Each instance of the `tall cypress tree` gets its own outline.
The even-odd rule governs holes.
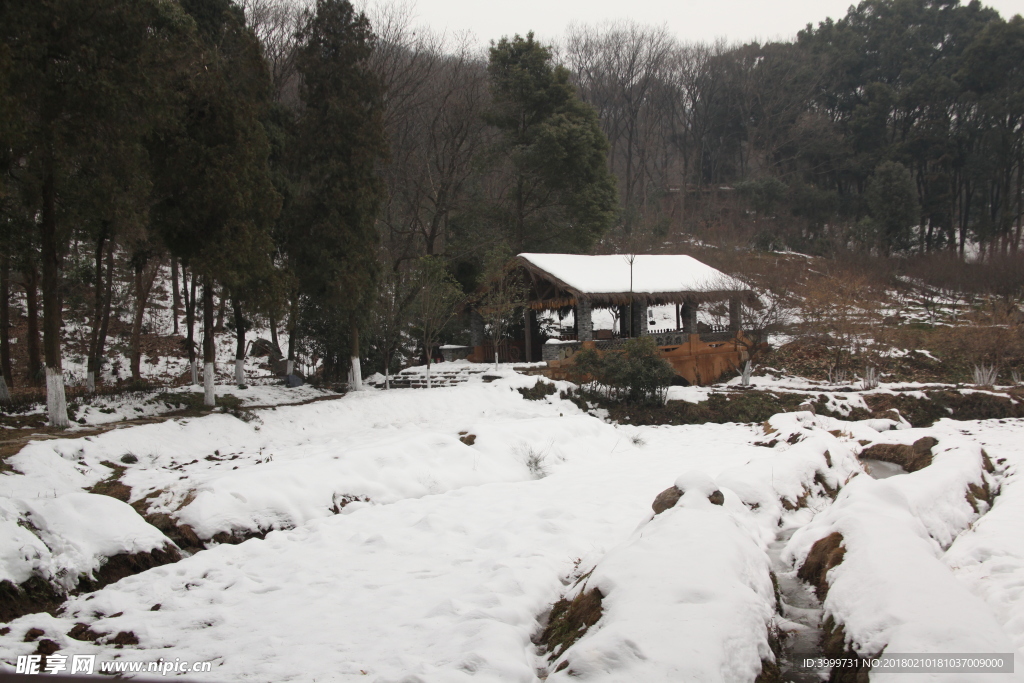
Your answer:
[[[352,360],[354,381],[360,381],[358,331],[371,300],[377,272],[375,249],[379,237],[374,223],[385,189],[376,169],[387,153],[383,121],[382,86],[367,64],[376,42],[368,20],[346,0],[319,0],[300,34],[297,68],[302,78],[300,93],[303,106],[296,139],[297,168],[301,169],[296,187],[293,245],[296,271],[307,302],[307,310],[316,318],[313,336],[328,370],[339,367],[346,347]]]
[[[21,145],[17,157],[18,181],[24,204],[31,204],[31,214],[38,237],[42,270],[44,346],[49,420],[54,427],[68,426],[64,392],[61,345],[63,260],[74,224],[96,218],[97,207],[121,192],[119,185],[139,172],[138,143],[152,124],[159,95],[159,76],[168,57],[166,47],[177,42],[186,26],[177,4],[163,0],[141,0],[127,4],[118,0],[39,0],[35,2],[0,2],[0,41],[10,66],[4,98],[17,121],[4,129],[17,129]],[[143,187],[135,184],[129,192],[130,203],[138,200]],[[84,201],[90,194],[100,201]]]
[[[182,5],[198,26],[197,62],[187,88],[181,116],[173,127],[152,139],[151,146],[157,170],[155,222],[172,254],[181,259],[202,282],[204,333],[204,368],[205,404],[214,405],[215,351],[213,325],[214,288],[217,281],[229,292],[253,286],[254,281],[271,282],[273,246],[269,230],[280,208],[280,198],[273,187],[268,162],[270,147],[261,120],[269,98],[269,78],[257,40],[245,26],[241,8],[228,0],[183,0]]]
[[[490,49],[489,73],[494,101],[486,119],[502,133],[498,151],[507,162],[508,189],[498,207],[498,219],[504,228],[507,241],[514,250],[554,250],[585,251],[614,223],[617,207],[615,184],[607,163],[608,142],[599,125],[596,111],[579,98],[564,67],[553,65],[551,52],[535,40],[531,32],[525,37],[503,38]]]

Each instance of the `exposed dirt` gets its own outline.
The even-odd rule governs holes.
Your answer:
[[[73,639],[85,642],[94,641],[106,634],[99,634],[91,630],[87,624],[83,623],[77,623],[66,635]]]
[[[44,612],[55,613],[65,599],[64,595],[39,576],[32,576],[20,585],[16,585],[9,580],[0,581],[0,623],[9,622],[23,615],[36,612]]]
[[[828,593],[827,572],[842,562],[845,554],[845,549],[842,545],[844,537],[838,531],[833,533],[815,542],[803,564],[798,571],[798,578],[814,586],[817,597],[823,601]]]
[[[905,394],[867,394],[863,397],[874,413],[895,409],[914,427],[929,427],[941,418],[950,418],[959,420],[998,419],[1024,417],[1024,396],[1019,389],[1009,390],[1008,396],[1001,396],[980,392],[963,393],[956,391],[945,390],[925,391],[927,399]],[[1018,402],[1014,403],[1011,396]]]
[[[869,683],[869,668],[865,660],[851,650],[847,649],[845,632],[842,625],[837,625],[832,616],[827,616],[823,624],[822,651],[826,657],[844,658],[844,660],[857,662],[855,666],[838,666],[831,669],[829,683]]]
[[[182,558],[181,553],[169,542],[162,548],[158,548],[151,551],[131,554],[127,553],[122,553],[109,557],[92,578],[84,576],[80,578],[77,587],[77,593],[92,592],[122,579],[142,572],[152,568],[176,562]]]
[[[136,635],[131,631],[121,631],[112,638],[107,640],[107,644],[111,644],[117,646],[119,648],[125,645],[136,645],[140,643]]]
[[[108,461],[102,461],[101,464],[115,471],[108,479],[102,481],[89,488],[88,491],[92,493],[112,497],[123,502],[129,502],[131,495],[131,488],[121,482],[120,480],[127,468],[125,466],[116,464]]]
[[[938,443],[937,439],[930,437],[922,437],[911,445],[899,444],[875,444],[864,449],[860,454],[860,458],[867,458],[892,463],[900,466],[909,473],[922,469],[932,463],[932,448]]]

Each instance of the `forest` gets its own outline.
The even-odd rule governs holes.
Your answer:
[[[69,326],[87,329],[87,390],[102,382],[113,316],[127,315],[132,379],[139,380],[143,325],[154,287],[169,270],[174,310],[194,385],[202,373],[211,404],[216,329],[237,335],[237,359],[245,358],[245,330],[265,327],[291,363],[299,355],[318,359],[323,380],[360,382],[360,359],[375,369],[400,364],[412,338],[428,353],[440,326],[460,334],[453,313],[516,252],[652,253],[712,244],[762,253],[795,252],[946,280],[984,271],[1006,275],[993,288],[1010,286],[1020,295],[1024,145],[1024,19],[1003,17],[975,0],[863,0],[842,17],[808,26],[791,41],[765,44],[683,43],[661,28],[632,24],[576,25],[556,44],[544,45],[532,35],[497,37],[481,52],[469,36],[453,36],[416,26],[409,8],[384,4],[358,9],[345,0],[42,0],[0,3],[0,351],[4,389],[45,384],[51,425],[66,425],[62,337]],[[9,313],[17,300],[27,316],[23,364],[13,363]]]

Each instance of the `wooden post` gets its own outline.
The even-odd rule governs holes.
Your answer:
[[[741,310],[740,298],[737,296],[732,296],[729,301],[730,331],[739,331],[742,326]]]

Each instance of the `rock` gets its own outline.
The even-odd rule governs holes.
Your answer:
[[[656,515],[675,506],[681,497],[683,492],[674,485],[658,494],[652,505],[652,509]]]
[[[861,452],[860,457],[893,463],[902,466],[908,473],[922,469],[932,463],[932,449],[938,442],[936,438],[926,436],[919,439],[911,445],[901,444],[876,444],[865,449]]]
[[[712,504],[722,506],[725,500],[724,495],[720,490],[716,490],[711,493],[708,499]]]

